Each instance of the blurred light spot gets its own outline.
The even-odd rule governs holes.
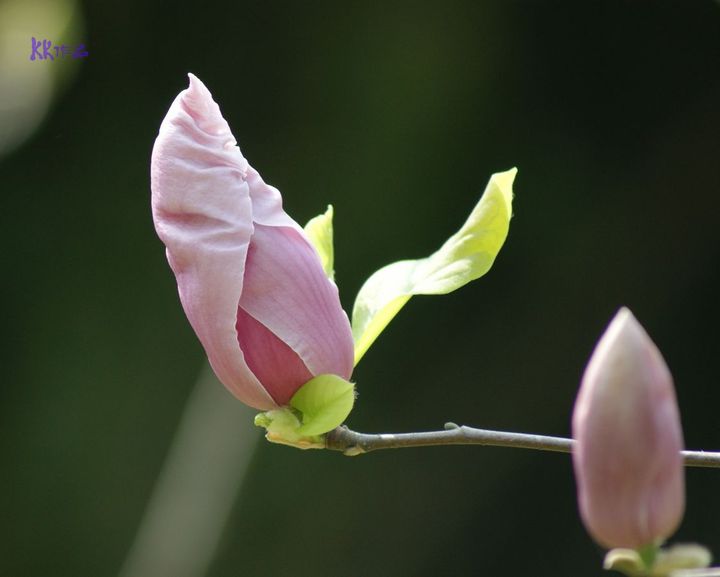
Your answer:
[[[31,50],[31,38],[47,39],[56,44],[63,44],[74,47],[80,42],[85,42],[81,37],[83,28],[80,10],[75,0],[0,0],[0,102],[0,157],[16,148],[31,135],[45,117],[53,101],[61,90],[74,75],[79,61],[68,56],[58,58],[53,61],[30,60]]]

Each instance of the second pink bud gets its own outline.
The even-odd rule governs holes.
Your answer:
[[[676,530],[684,513],[684,474],[682,457],[683,439],[679,413],[671,375],[659,351],[645,331],[628,309],[621,308],[598,343],[584,374],[573,414],[573,436],[576,441],[573,453],[580,512],[585,526],[596,541],[607,548],[623,547],[636,549],[661,542]]]

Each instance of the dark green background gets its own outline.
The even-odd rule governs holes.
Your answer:
[[[2,344],[0,406],[0,576],[115,576],[127,553],[188,395],[203,362],[203,353],[184,316],[149,211],[149,157],[160,122],[191,70],[213,91],[247,159],[284,194],[286,210],[301,222],[335,204],[337,280],[347,309],[365,277],[385,263],[427,255],[461,224],[493,172],[517,166],[515,213],[507,243],[489,275],[449,296],[414,298],[371,349],[354,375],[360,395],[349,424],[366,432],[432,429],[449,420],[483,427],[566,435],[578,380],[594,343],[618,306],[628,305],[660,346],[675,377],[688,447],[719,449],[720,341],[720,4],[708,0],[584,2],[494,1],[406,2],[139,2],[84,2],[88,58],[43,125],[22,148],[0,160],[0,197]],[[263,443],[256,454],[208,576],[287,576],[601,575],[602,552],[586,535],[577,514],[569,456],[487,448],[439,448],[383,452],[352,459],[330,452],[305,453]],[[688,470],[688,512],[676,539],[701,541],[720,553],[720,471]]]

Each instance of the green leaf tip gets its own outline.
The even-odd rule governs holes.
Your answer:
[[[328,205],[326,212],[313,218],[305,225],[304,230],[308,238],[318,253],[324,270],[330,280],[334,280],[334,259],[333,236],[333,221],[334,210],[332,205]]]
[[[513,184],[517,169],[513,169],[492,175],[480,199],[461,228],[444,243],[440,249],[428,257],[423,259],[399,261],[383,267],[370,276],[361,288],[356,298],[352,315],[352,327],[355,344],[355,364],[357,364],[371,345],[392,319],[413,295],[447,294],[484,275],[491,267],[507,237],[512,214]]]
[[[269,441],[303,449],[318,448],[325,448],[324,434],[334,429],[343,423],[353,408],[355,397],[354,384],[335,375],[326,374],[316,376],[300,388],[290,400],[290,405],[258,414],[255,418],[255,424],[266,429],[266,437]]]

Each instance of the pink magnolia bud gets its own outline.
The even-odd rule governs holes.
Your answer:
[[[585,371],[573,414],[573,436],[576,441],[573,451],[573,457],[581,516],[588,531],[598,543],[608,548],[620,547],[637,549],[662,541],[676,531],[684,512],[684,476],[682,456],[683,440],[678,408],[671,375],[659,351],[645,331],[628,309],[623,308],[617,314],[600,340]]]
[[[191,324],[204,347],[214,371],[227,388],[246,404],[264,411],[286,404],[298,388],[318,374],[334,374],[349,380],[353,367],[353,340],[348,319],[340,304],[336,285],[325,275],[318,255],[300,226],[283,211],[279,190],[267,185],[242,155],[229,128],[207,88],[191,74],[189,87],[174,100],[161,126],[151,157],[152,209],[156,231],[167,248],[167,258],[176,276],[181,303]]]

